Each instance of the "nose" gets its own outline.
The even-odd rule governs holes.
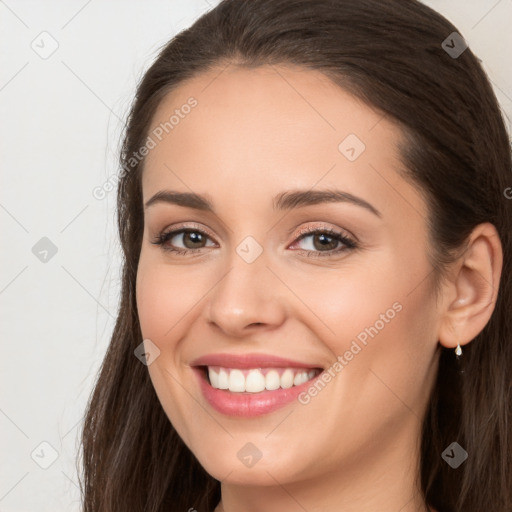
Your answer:
[[[226,336],[238,338],[251,334],[259,330],[273,329],[284,323],[287,313],[286,297],[282,284],[276,276],[275,271],[271,271],[267,266],[266,260],[262,254],[255,262],[248,263],[235,254],[230,260],[230,266],[208,295],[208,299],[205,308],[207,321],[211,325],[221,330]]]

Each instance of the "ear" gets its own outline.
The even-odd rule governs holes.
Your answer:
[[[461,346],[470,342],[480,333],[488,322],[494,310],[497,298],[502,268],[503,258],[502,246],[496,228],[491,223],[484,223],[475,227],[469,238],[467,248],[454,265],[454,271],[444,289],[444,310],[441,320],[438,336],[439,342],[447,348],[455,348],[459,342]]]

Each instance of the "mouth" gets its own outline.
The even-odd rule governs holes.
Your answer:
[[[249,369],[229,368],[218,366],[200,366],[209,383],[213,388],[221,390],[227,390],[233,393],[260,393],[266,391],[274,391],[280,389],[287,389],[299,386],[313,379],[323,370],[316,368],[289,368],[285,367],[279,368],[253,368]]]
[[[219,354],[200,358],[191,364],[199,380],[199,384],[204,397],[209,404],[217,411],[225,415],[243,417],[252,417],[270,413],[287,405],[296,400],[299,394],[312,385],[324,369],[317,366],[311,366],[306,363],[265,355],[223,355]]]

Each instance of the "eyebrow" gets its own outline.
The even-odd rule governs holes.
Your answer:
[[[332,203],[336,202],[349,203],[363,208],[369,211],[378,217],[382,217],[381,213],[372,205],[365,200],[352,194],[343,191],[327,189],[328,190],[294,190],[282,192],[273,198],[273,206],[275,210],[289,210],[302,207],[326,203]],[[199,194],[188,192],[180,192],[169,190],[162,190],[153,195],[145,204],[145,209],[155,204],[161,203],[172,204],[176,205],[214,213],[214,208],[211,202],[205,197]]]
[[[289,191],[278,194],[274,199],[273,203],[275,209],[282,210],[286,210],[301,207],[325,203],[342,202],[349,203],[366,209],[375,215],[381,218],[381,214],[375,207],[365,200],[354,195],[343,191],[327,189],[328,190],[305,190]]]

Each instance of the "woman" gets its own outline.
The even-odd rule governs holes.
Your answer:
[[[414,0],[225,0],[168,43],[141,81],[127,124],[118,194],[118,223],[124,258],[121,306],[113,336],[89,405],[83,432],[84,511],[283,510],[331,511],[512,511],[511,386],[512,352],[510,310],[511,203],[505,192],[512,182],[510,146],[497,101],[480,64],[452,24],[427,7]]]

